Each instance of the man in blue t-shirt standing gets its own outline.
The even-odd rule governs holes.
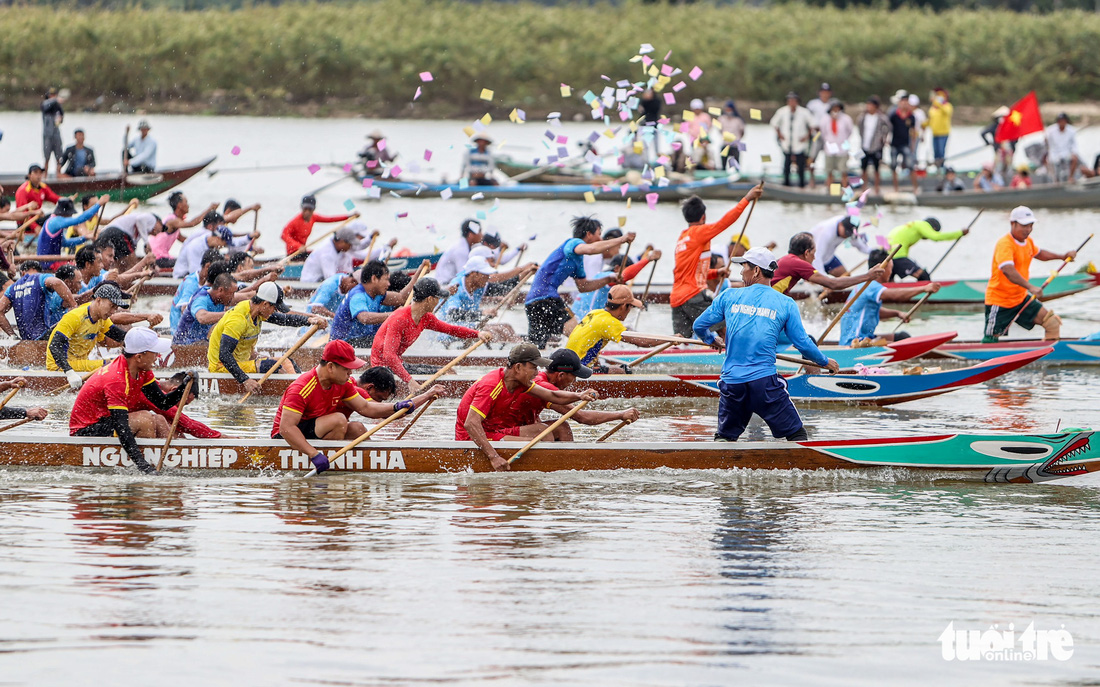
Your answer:
[[[606,240],[600,240],[602,224],[593,217],[575,217],[572,221],[573,237],[555,249],[537,271],[526,299],[525,306],[529,324],[528,339],[542,350],[551,337],[569,334],[576,322],[572,312],[558,293],[558,289],[569,277],[573,278],[579,292],[584,293],[595,290],[617,281],[615,275],[594,279],[587,279],[583,264],[583,256],[596,254],[634,240],[634,232]]]
[[[770,282],[778,265],[774,255],[765,248],[752,248],[740,257],[732,258],[732,262],[742,263],[741,277],[745,287],[725,289],[694,322],[693,330],[698,337],[718,349],[726,347],[726,355],[720,375],[717,441],[736,441],[744,431],[753,414],[759,415],[768,425],[774,437],[797,441],[809,439],[803,424],[786,390],[786,384],[777,373],[775,365],[779,337],[784,334],[804,357],[834,373],[840,371],[837,362],[824,355],[804,329],[797,306],[792,299],[771,288]],[[710,329],[719,323],[725,323],[726,331],[724,344]]]

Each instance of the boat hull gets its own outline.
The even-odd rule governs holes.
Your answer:
[[[1065,339],[1055,342],[1036,340],[1003,341],[994,343],[967,342],[949,343],[923,354],[924,358],[948,358],[973,361],[982,361],[1019,352],[1051,347],[1053,351],[1041,359],[1040,363],[1046,365],[1087,365],[1100,364],[1100,340]]]
[[[183,183],[212,163],[216,158],[212,157],[194,165],[162,169],[152,174],[143,174],[101,173],[94,177],[73,177],[67,178],[49,177],[44,180],[49,187],[60,196],[81,195],[92,194],[96,195],[109,194],[112,201],[127,202],[134,199],[144,201],[161,194]],[[20,174],[0,175],[0,184],[7,188],[16,189],[24,180],[24,176]]]

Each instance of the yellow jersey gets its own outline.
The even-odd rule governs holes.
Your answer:
[[[227,335],[239,341],[232,355],[240,366],[251,359],[264,319],[254,319],[251,312],[251,299],[241,302],[226,312],[211,330],[208,346],[208,369],[212,372],[226,372],[220,362],[220,349],[222,336]]]
[[[109,319],[93,322],[89,314],[90,303],[86,303],[67,312],[61,319],[51,332],[48,340],[46,365],[48,370],[55,371],[60,369],[55,360],[50,349],[55,336],[59,332],[69,339],[68,359],[72,368],[72,360],[87,360],[96,343],[102,342],[106,337],[107,332],[114,323]]]
[[[623,333],[626,329],[626,325],[604,309],[598,309],[589,312],[574,329],[571,333],[567,341],[566,347],[576,353],[581,360],[582,364],[590,366],[597,362],[600,351],[609,340],[620,341]]]

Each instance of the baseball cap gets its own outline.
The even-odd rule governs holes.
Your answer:
[[[824,82],[820,84],[819,90],[826,91],[830,91],[832,90],[830,85],[828,82]]]
[[[736,263],[748,263],[769,271],[773,271],[777,269],[777,262],[772,252],[765,248],[761,247],[755,247],[750,249],[742,256],[731,258],[731,262]]]
[[[494,249],[482,244],[478,244],[471,249],[468,258],[481,257],[487,259],[495,257],[496,253]]]
[[[274,304],[276,308],[279,312],[289,312],[290,308],[285,304],[281,288],[273,282],[266,282],[257,289],[256,298],[263,301]]]
[[[138,124],[138,128],[139,130],[144,129],[151,129],[151,127],[147,120],[142,119]]]
[[[85,133],[85,131],[81,128],[76,128],[78,129],[74,129],[74,135],[78,133]]]
[[[690,109],[704,109],[705,105],[703,100],[699,98],[695,98],[690,101]]]
[[[69,217],[75,214],[75,209],[73,201],[68,198],[62,198],[57,201],[54,209],[53,214],[64,217]]]
[[[554,351],[549,357],[550,363],[546,368],[548,372],[566,372],[572,374],[578,378],[583,379],[589,378],[593,373],[592,369],[582,364],[578,355],[570,349],[565,348]]]
[[[1010,217],[1010,221],[1023,225],[1032,225],[1036,220],[1035,216],[1031,209],[1025,206],[1018,206],[1012,210]]]
[[[170,340],[160,338],[152,329],[134,327],[127,332],[124,338],[124,352],[128,354],[137,354],[149,352],[154,352],[162,355],[172,351]]]
[[[353,228],[349,226],[341,228],[334,233],[334,240],[350,243],[354,243],[358,237],[358,232]]]
[[[335,363],[351,370],[355,370],[360,368],[367,364],[365,361],[356,357],[354,349],[350,344],[342,340],[331,340],[324,348],[322,354],[321,361]]]
[[[642,302],[634,297],[629,286],[624,284],[620,284],[611,287],[608,294],[607,303],[611,305],[617,305],[628,304],[640,308],[644,307]]]
[[[234,238],[232,232],[228,227],[223,225],[219,227],[217,232],[219,237],[227,244],[231,244]]]
[[[787,93],[786,98],[787,99],[793,99],[800,100],[800,97],[798,93],[792,90]]]
[[[551,364],[551,360],[542,356],[538,348],[533,343],[521,343],[511,349],[508,359],[509,365],[520,363],[533,363],[541,367],[547,367]]]
[[[32,173],[36,171],[44,171],[41,165],[35,164],[31,164],[28,169],[28,174]]]
[[[122,291],[117,284],[110,282],[103,282],[93,291],[93,298],[104,298],[110,301],[117,306],[123,309],[128,309],[130,306],[130,296]]]
[[[497,274],[497,269],[492,267],[484,256],[471,256],[464,265],[461,271],[464,275],[473,272],[488,275]]]
[[[307,195],[302,198],[300,203],[301,207],[305,208],[316,209],[316,198],[312,195]]]
[[[414,301],[419,302],[431,297],[441,298],[449,294],[442,288],[437,280],[433,278],[425,278],[416,282],[413,288],[413,293]]]

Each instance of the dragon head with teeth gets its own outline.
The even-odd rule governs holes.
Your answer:
[[[1058,434],[1033,436],[1034,439],[1044,442],[1052,451],[1043,462],[1018,466],[1004,466],[991,469],[984,479],[988,482],[1008,482],[1021,483],[1049,481],[1066,477],[1089,473],[1089,467],[1080,463],[1070,463],[1073,459],[1088,452],[1091,447],[1092,430],[1068,429]]]

